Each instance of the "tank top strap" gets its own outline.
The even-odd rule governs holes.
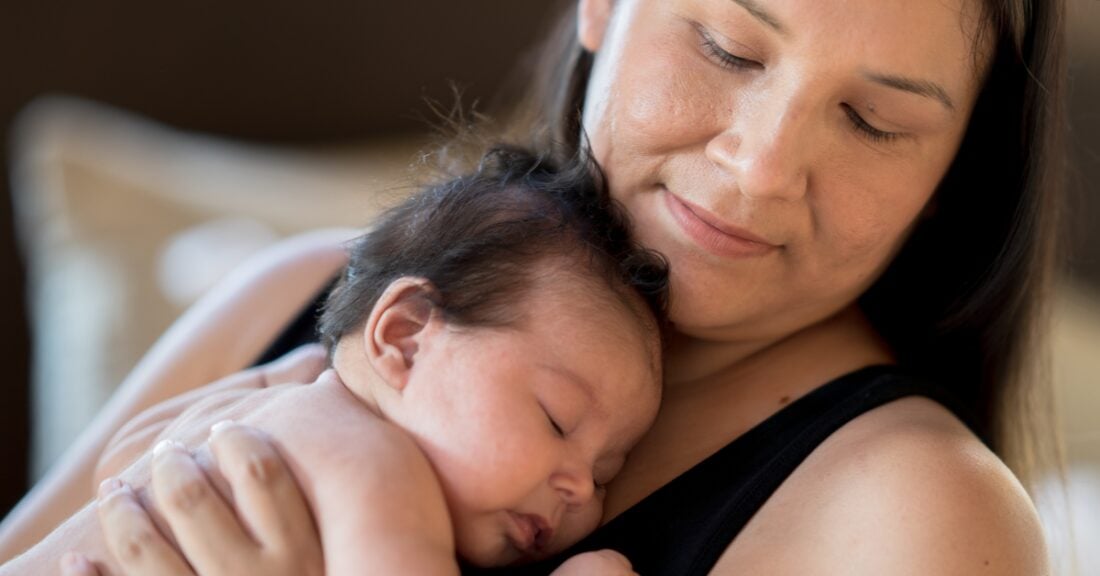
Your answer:
[[[777,489],[811,453],[836,431],[862,414],[904,397],[921,396],[934,400],[965,419],[955,398],[948,390],[932,382],[909,375],[892,366],[872,366],[845,375],[809,393],[737,439],[682,476],[683,485],[666,485],[670,492],[665,503],[680,500],[685,491],[690,490],[714,495],[706,499],[714,514],[698,508],[700,535],[697,548],[685,570],[664,573],[689,574],[708,574],[732,541]]]

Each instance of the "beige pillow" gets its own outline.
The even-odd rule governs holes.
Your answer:
[[[326,226],[360,226],[409,186],[410,166],[423,139],[414,136],[390,137],[354,146],[320,150],[300,150],[252,145],[176,130],[124,112],[81,100],[52,98],[36,102],[20,117],[15,140],[13,197],[20,240],[27,258],[34,357],[32,361],[33,442],[32,471],[38,477],[84,427],[111,392],[172,320],[225,272],[256,251],[286,235]]]

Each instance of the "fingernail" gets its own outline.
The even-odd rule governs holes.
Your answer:
[[[98,490],[98,497],[101,498],[123,488],[123,483],[117,478],[111,477],[102,481]]]
[[[211,428],[211,438],[223,432],[232,425],[234,424],[234,420],[224,420],[214,424]]]
[[[154,459],[159,457],[168,451],[173,450],[183,452],[187,452],[187,447],[178,441],[171,439],[165,439],[158,442],[155,446],[153,451]]]

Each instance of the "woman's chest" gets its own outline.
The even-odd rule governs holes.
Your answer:
[[[604,522],[618,515],[736,440],[783,407],[785,400],[757,394],[744,395],[745,389],[717,386],[712,389],[693,390],[688,393],[666,393],[658,419],[644,438],[631,452],[622,470],[609,487],[605,503]]]

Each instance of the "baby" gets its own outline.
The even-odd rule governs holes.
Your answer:
[[[598,526],[602,513],[602,485],[612,479],[657,413],[661,389],[660,336],[668,273],[661,257],[635,247],[626,220],[609,199],[586,160],[561,170],[520,150],[498,147],[484,157],[475,173],[428,188],[387,213],[352,247],[346,272],[327,300],[319,328],[332,366],[310,385],[285,385],[208,395],[178,417],[215,412],[264,430],[278,443],[309,501],[321,538],[327,574],[457,574],[456,556],[477,566],[504,565],[546,557],[574,543]],[[103,574],[115,571],[100,536],[93,504],[82,510],[30,551],[0,568],[0,574],[51,572],[63,551],[76,549],[98,563]],[[148,455],[130,466],[122,478],[137,487],[148,483]],[[196,446],[198,457],[209,458],[205,445]],[[211,468],[215,484],[225,485]]]

